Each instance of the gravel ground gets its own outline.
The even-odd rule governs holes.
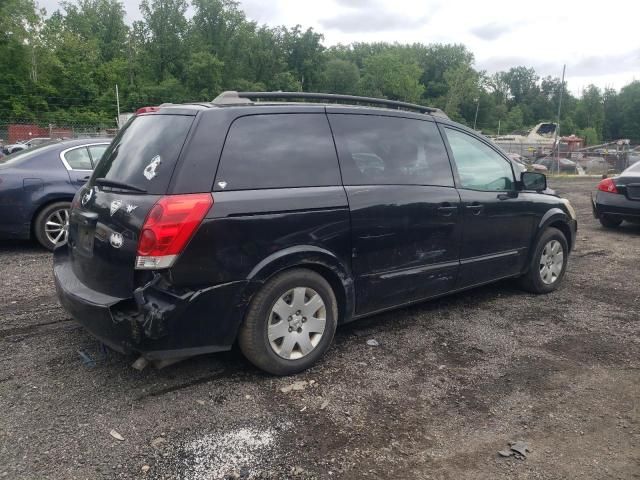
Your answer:
[[[131,370],[131,359],[114,353],[102,354],[97,343],[59,307],[52,284],[50,255],[31,244],[0,242],[2,301],[0,307],[0,478],[58,479],[145,478],[151,479],[280,478],[553,479],[565,478],[640,479],[640,226],[625,225],[617,231],[605,231],[590,215],[589,195],[597,179],[552,179],[552,186],[572,201],[579,215],[578,239],[562,289],[545,297],[522,293],[509,281],[374,317],[340,328],[330,353],[315,368],[296,377],[274,378],[256,371],[235,351],[192,359],[162,370]],[[518,440],[526,441],[531,450],[526,459],[502,458],[496,453]],[[96,360],[94,367],[82,363],[79,350]],[[124,440],[118,440],[109,433],[114,429]],[[379,346],[368,346],[368,339],[378,340]],[[295,384],[296,390],[280,391]]]

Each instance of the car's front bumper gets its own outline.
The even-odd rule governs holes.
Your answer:
[[[640,201],[628,199],[625,195],[599,191],[596,194],[591,196],[592,210],[595,218],[599,218],[603,215],[631,220],[640,220]]]
[[[63,245],[54,251],[54,276],[58,299],[67,312],[96,338],[114,350],[125,354],[136,353],[150,360],[156,360],[187,357],[204,353],[229,350],[234,341],[246,304],[242,299],[242,293],[246,282],[234,282],[196,290],[184,290],[180,296],[158,287],[152,282],[135,290],[129,298],[113,297],[91,289],[82,283],[74,273],[67,246]]]

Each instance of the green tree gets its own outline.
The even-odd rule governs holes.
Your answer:
[[[577,127],[581,129],[593,128],[599,138],[602,131],[604,120],[604,104],[601,91],[595,85],[589,85],[583,92],[581,97],[577,103],[574,118]]]
[[[502,79],[507,86],[508,84],[510,99],[516,104],[520,104],[533,93],[535,93],[538,88],[537,83],[539,79],[533,68],[528,68],[520,66],[511,69],[507,72],[501,72]]]
[[[622,137],[630,140],[635,143],[640,143],[640,81],[636,80],[622,88],[618,97],[620,108],[621,124],[620,133]]]
[[[475,107],[480,95],[479,88],[479,76],[477,72],[471,68],[465,65],[461,65],[448,70],[444,74],[444,79],[447,87],[447,91],[444,97],[444,110],[453,120],[472,122],[475,115]],[[461,107],[465,103],[472,107],[473,113],[467,112],[467,119],[461,113]]]
[[[376,54],[366,59],[364,63],[364,69],[360,84],[361,92],[369,96],[375,96],[410,102],[418,102],[424,91],[424,86],[419,82],[421,71],[417,64],[406,63],[394,52]]]
[[[66,12],[64,23],[67,29],[86,41],[95,41],[99,51],[99,59],[105,63],[123,55],[126,44],[128,29],[125,23],[125,11],[122,3],[117,0],[76,0],[76,3],[64,2],[62,4]]]
[[[184,44],[188,24],[185,15],[188,5],[186,0],[142,0],[140,4],[140,10],[144,19],[145,55],[155,80],[161,82],[169,76],[176,78],[184,72],[183,63],[185,49]]]
[[[523,129],[524,125],[523,113],[520,107],[516,105],[508,112],[505,119],[502,123],[501,127],[504,133],[509,133],[518,131]]]
[[[293,73],[302,86],[303,91],[311,91],[320,84],[321,76],[325,60],[323,54],[324,48],[321,43],[323,39],[323,35],[316,32],[310,28],[303,32],[299,24],[291,29],[282,28],[282,42],[289,71]]]
[[[322,90],[332,93],[345,94],[353,94],[357,92],[360,75],[358,67],[353,63],[345,60],[337,59],[330,59],[327,63],[323,73],[322,84]]]
[[[463,72],[472,68],[474,57],[463,44],[434,44],[429,46],[419,45],[414,45],[413,47],[418,58],[418,62],[422,70],[420,81],[425,87],[425,96],[430,98],[443,97],[447,95],[451,86],[451,72]]]
[[[225,64],[214,55],[207,52],[196,52],[191,55],[189,61],[186,66],[186,85],[192,95],[195,95],[193,100],[208,101],[212,100],[222,90],[222,72]]]
[[[614,140],[621,137],[621,110],[618,98],[618,94],[613,88],[606,88],[603,93],[603,113],[604,115],[602,136],[604,140]]]
[[[226,87],[241,79],[256,81],[259,72],[260,78],[266,73],[257,71],[264,69],[266,56],[258,54],[253,48],[260,46],[256,40],[256,27],[254,23],[248,22],[244,14],[238,7],[238,3],[230,0],[193,0],[192,4],[195,10],[188,42],[191,49],[207,51],[225,64],[222,73],[222,84]],[[262,41],[268,36],[268,32],[262,32]],[[251,66],[247,61],[255,61],[257,65]]]
[[[597,130],[593,127],[588,127],[583,129],[578,129],[576,133],[577,135],[585,140],[585,146],[591,146],[599,144],[602,141],[598,134]]]

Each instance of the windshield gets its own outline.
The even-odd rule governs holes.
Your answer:
[[[102,178],[123,183],[137,187],[153,194],[162,194],[166,193],[172,173],[194,117],[179,115],[144,115],[132,118],[113,141],[105,152],[97,166],[90,181],[90,185],[94,185],[96,179]]]
[[[48,149],[54,149],[57,145],[58,142],[49,142],[34,147],[19,151],[6,156],[0,158],[0,165],[13,165],[19,162],[25,161],[39,154]]]

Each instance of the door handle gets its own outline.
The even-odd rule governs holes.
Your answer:
[[[450,216],[458,210],[458,206],[456,205],[452,205],[448,202],[443,202],[437,209],[439,215],[444,216]]]
[[[88,175],[82,178],[78,178],[76,179],[76,183],[85,184],[91,177],[92,176]]]
[[[465,208],[471,211],[473,215],[479,215],[482,211],[484,207],[483,205],[477,202],[472,202],[471,204],[466,206]]]
[[[518,197],[518,193],[516,192],[510,192],[506,193],[501,193],[497,195],[497,197],[498,199],[503,201],[506,200],[513,198],[517,198]]]

